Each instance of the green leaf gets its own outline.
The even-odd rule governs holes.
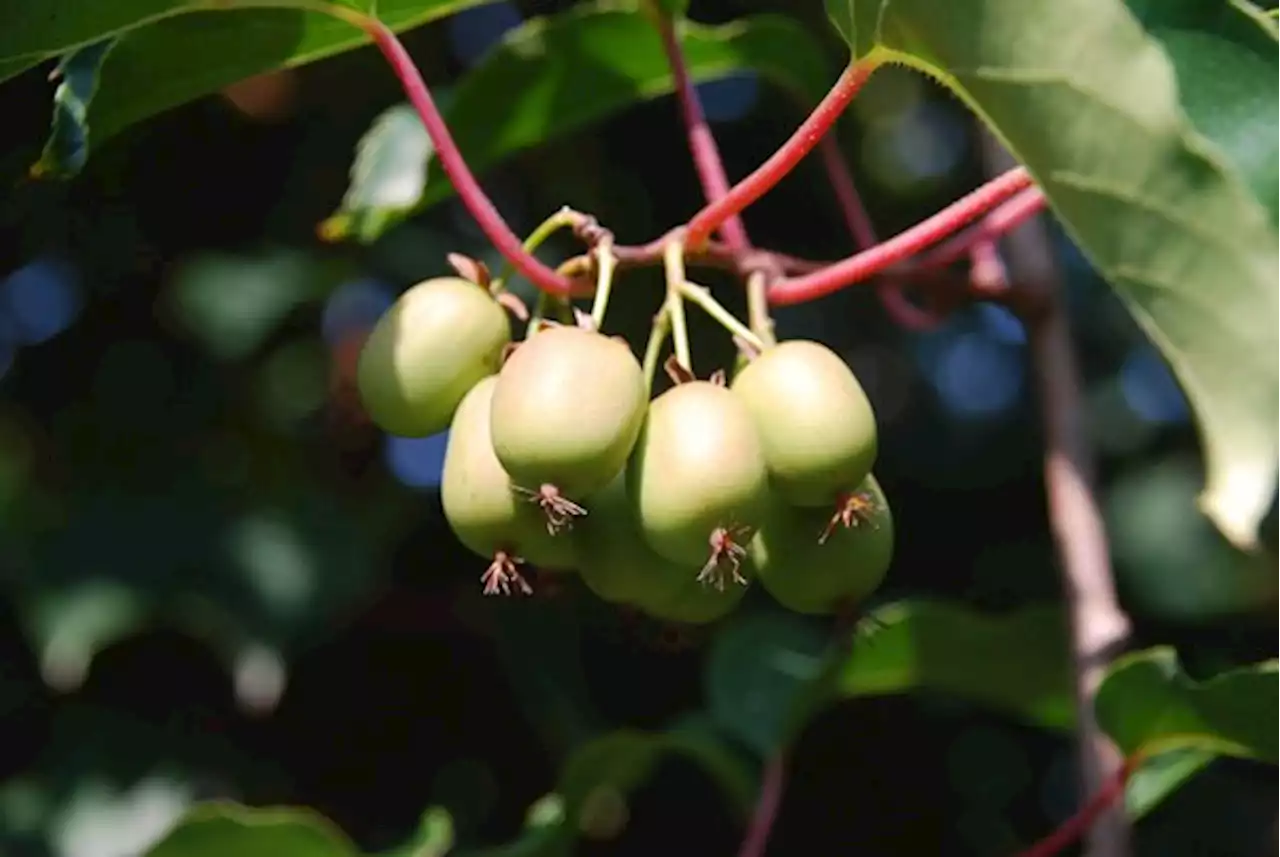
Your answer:
[[[1280,716],[1278,701],[1277,661],[1273,660],[1223,673],[1203,682],[1195,682],[1184,673],[1172,648],[1160,647],[1128,655],[1114,664],[1097,692],[1095,703],[1099,724],[1127,755],[1151,756],[1168,751],[1190,749],[1235,757],[1277,763],[1277,720]]]
[[[445,857],[455,846],[455,831],[452,817],[448,810],[442,807],[431,807],[422,815],[416,835],[407,843],[380,857]]]
[[[358,143],[355,161],[351,171],[351,182],[338,212],[321,225],[321,232],[327,239],[353,235],[364,242],[372,241],[394,222],[402,219],[419,202],[426,184],[428,161],[434,151],[432,142],[417,112],[409,104],[398,104],[381,113]]]
[[[1147,814],[1168,796],[1211,763],[1216,755],[1212,753],[1191,748],[1162,754],[1147,760],[1131,775],[1126,786],[1125,800],[1127,813],[1131,819],[1136,820]]]
[[[671,94],[674,84],[656,28],[634,10],[585,6],[553,16],[532,19],[509,32],[503,41],[459,81],[443,111],[456,142],[474,172],[479,173],[520,152],[602,121],[636,103]],[[817,103],[831,81],[822,54],[810,33],[796,21],[780,16],[759,14],[717,27],[683,21],[677,26],[691,78],[697,83],[720,79],[749,69],[806,104]],[[441,171],[433,171],[422,194],[419,210],[449,197],[454,191]],[[377,217],[371,212],[365,215],[386,227],[405,213],[398,207]],[[346,212],[339,210],[337,227]]]
[[[1258,524],[1272,501],[1280,445],[1275,415],[1280,405],[1277,231],[1265,205],[1253,194],[1228,153],[1198,131],[1180,98],[1179,75],[1157,36],[1146,30],[1121,0],[1060,0],[1047,4],[1010,0],[828,0],[827,11],[858,59],[898,61],[931,75],[963,99],[1030,170],[1072,237],[1117,292],[1174,369],[1196,413],[1205,450],[1208,476],[1200,507],[1237,547],[1256,549]]]
[[[357,850],[342,832],[321,816],[306,810],[289,808],[251,808],[227,802],[210,802],[195,805],[172,831],[146,853],[146,857],[305,857],[355,857]]]
[[[38,4],[20,3],[21,12],[4,12],[6,27],[0,31],[0,78],[108,35],[120,36],[117,44],[101,67],[98,92],[89,104],[83,121],[93,130],[93,145],[99,145],[131,125],[250,76],[278,68],[298,66],[370,43],[364,33],[347,23],[325,15],[284,8],[256,8],[210,11],[209,3],[190,0],[115,0],[109,3],[84,3],[77,0],[44,0]],[[410,29],[493,0],[365,0],[346,4],[377,11],[378,18],[397,32]]]
[[[39,161],[30,170],[34,177],[56,176],[63,177],[76,174],[83,166],[88,156],[88,128],[85,115],[97,89],[99,70],[116,43],[114,39],[108,38],[80,48],[68,54],[61,60],[53,74],[62,80],[55,92],[51,131]]]
[[[718,635],[707,661],[706,689],[710,711],[722,728],[765,756],[791,740],[815,712],[838,699],[880,696],[928,690],[988,707],[1029,723],[1056,729],[1070,729],[1075,718],[1064,614],[1055,606],[1032,606],[1004,615],[984,614],[959,605],[928,601],[903,601],[871,611],[847,652],[827,653],[814,626],[789,614],[763,614],[736,619]]]
[[[1270,60],[1262,59],[1242,46],[1210,34],[1188,30],[1162,30],[1156,32],[1176,69],[1183,108],[1198,131],[1219,147],[1246,182],[1254,195],[1266,207],[1273,229],[1280,223],[1280,135],[1280,86],[1277,82],[1276,45],[1272,43]]]
[[[738,739],[762,757],[767,757],[793,737],[793,713],[806,690],[822,676],[829,648],[826,636],[814,622],[793,614],[769,612],[734,617],[714,638],[705,665],[704,676],[705,692],[709,713],[722,730]]]
[[[1072,674],[1065,613],[1057,605],[1031,605],[1003,614],[983,613],[961,605],[925,600],[894,603],[872,613],[866,625],[870,630],[856,644],[832,677],[831,691],[842,697],[876,696],[926,689],[982,705],[1032,724],[1063,730],[1072,728],[1075,722]]]
[[[698,764],[719,786],[735,812],[745,819],[750,813],[755,793],[755,783],[740,761],[708,731],[700,729],[677,728],[664,732],[646,732],[628,729],[615,731],[590,740],[574,751],[561,772],[558,792],[563,797],[568,817],[575,827],[584,823],[584,813],[590,810],[593,801],[607,794],[625,796],[646,782],[666,754],[679,754]]]
[[[573,853],[578,835],[586,833],[598,838],[611,838],[619,833],[627,818],[626,798],[646,782],[666,754],[680,754],[701,766],[729,801],[732,810],[745,820],[751,811],[757,787],[752,773],[711,731],[694,726],[678,726],[662,733],[625,729],[601,735],[580,744],[569,757],[561,771],[557,790],[531,806],[522,835],[504,845],[466,852],[466,857],[559,857]]]

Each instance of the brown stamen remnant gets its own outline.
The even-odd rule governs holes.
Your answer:
[[[819,544],[824,544],[835,531],[837,527],[851,528],[867,523],[876,526],[872,521],[873,514],[878,508],[871,494],[864,492],[847,492],[841,494],[837,500],[836,509],[826,527],[818,539]]]
[[[512,594],[511,589],[514,584],[525,595],[532,595],[533,589],[518,570],[517,566],[523,564],[524,560],[506,551],[500,550],[495,552],[492,563],[481,576],[481,581],[484,585],[483,591],[485,595],[500,595],[508,596]]]
[[[485,262],[457,253],[449,253],[446,260],[459,276],[472,282],[483,288],[488,288],[493,278]]]
[[[711,556],[700,572],[697,579],[700,583],[713,585],[719,591],[723,592],[728,581],[745,586],[749,583],[741,573],[741,566],[746,556],[745,542],[749,539],[750,533],[746,528],[740,527],[730,528],[718,527],[712,533],[709,539]]]
[[[696,380],[696,378],[691,371],[682,366],[673,354],[664,362],[663,367],[665,372],[675,385],[678,385]]]
[[[571,529],[574,518],[588,515],[586,509],[563,496],[555,485],[545,482],[535,491],[519,486],[512,486],[516,492],[539,506],[546,518],[547,532],[554,536],[563,530]]]
[[[724,369],[718,369],[709,377],[708,382],[716,386],[723,387],[727,386],[727,375]]]
[[[517,319],[522,322],[527,322],[530,317],[529,310],[521,298],[513,293],[504,290],[495,296],[495,300],[512,314]]]

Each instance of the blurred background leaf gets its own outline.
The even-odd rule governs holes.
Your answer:
[[[634,3],[581,4],[554,16],[532,18],[509,31],[451,90],[443,110],[456,142],[473,170],[480,173],[532,146],[577,133],[639,102],[672,94],[674,84],[658,34],[652,23],[634,12]],[[685,21],[677,27],[691,80],[699,84],[751,72],[778,86],[801,104],[816,104],[829,84],[828,68],[810,33],[789,19],[778,15],[745,16],[716,28]],[[435,204],[455,192],[441,171],[433,169],[420,187],[421,164],[398,161],[394,174],[398,189],[418,189],[412,200],[398,192],[392,204],[367,199],[361,161],[375,157],[366,147],[388,138],[393,126],[386,125],[382,134],[370,133],[357,157],[352,186],[341,208],[325,226],[329,238],[351,233],[368,242],[405,214]],[[424,144],[425,130],[406,122],[395,138],[406,150]]]

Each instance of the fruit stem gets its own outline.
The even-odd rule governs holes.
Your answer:
[[[599,242],[594,250],[597,266],[597,280],[591,315],[595,328],[599,331],[602,327],[612,289],[616,263],[616,258],[613,252],[612,241],[609,237],[605,237]]]
[[[850,62],[830,91],[788,140],[756,170],[729,190],[726,195],[708,204],[689,221],[686,242],[690,248],[698,249],[731,217],[739,213],[762,196],[793,170],[804,157],[813,149],[832,126],[884,58],[873,53],[859,60]]]
[[[770,304],[785,305],[810,301],[866,279],[905,259],[954,232],[1021,191],[1032,186],[1032,178],[1024,167],[1015,167],[973,191],[941,211],[894,237],[844,260],[807,275],[778,281],[768,289]]]
[[[767,278],[763,271],[755,271],[748,275],[746,286],[749,324],[750,329],[765,348],[777,344],[774,332],[774,323],[768,307]]]
[[[668,303],[665,302],[655,317],[646,346],[642,367],[647,386],[652,394],[653,383],[666,338],[670,330],[670,315]]]
[[[527,253],[531,254],[556,232],[562,229],[571,227],[577,222],[581,215],[566,205],[544,220],[523,242],[522,249]],[[490,291],[496,295],[502,290],[506,282],[517,268],[510,259],[504,257],[503,264],[498,274],[491,282]]]
[[[763,351],[766,345],[749,327],[741,322],[712,296],[709,290],[704,287],[685,280],[679,287],[682,296],[701,308],[731,334],[739,337],[758,350]]]
[[[392,68],[404,91],[423,123],[442,167],[463,203],[490,242],[519,272],[540,289],[556,295],[569,296],[572,290],[571,282],[524,250],[521,243],[481,187],[462,156],[419,70],[394,32],[382,22],[353,8],[324,0],[300,0],[295,3],[275,1],[278,5],[307,9],[334,17],[361,30],[372,39]]]
[[[673,345],[677,363],[692,374],[692,367],[687,324],[683,300],[683,290],[685,283],[685,271],[683,253],[684,244],[680,237],[670,240],[664,251],[667,291],[666,303],[670,316],[670,322]]]

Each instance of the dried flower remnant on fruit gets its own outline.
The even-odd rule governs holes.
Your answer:
[[[524,563],[522,559],[504,551],[496,551],[492,563],[481,576],[484,595],[511,595],[513,584],[525,595],[532,595],[533,589],[518,570],[518,566]]]
[[[826,527],[818,538],[819,544],[825,544],[838,527],[850,528],[868,524],[875,529],[874,515],[877,510],[877,505],[873,496],[868,492],[848,492],[841,495],[837,502],[836,509]]]
[[[514,491],[537,505],[542,511],[546,519],[547,532],[553,536],[572,528],[574,518],[587,515],[587,509],[563,496],[555,485],[543,483],[536,491],[513,484]]]
[[[455,252],[448,254],[446,258],[448,263],[459,276],[484,288],[488,289],[492,281],[492,275],[487,265],[482,261]]]
[[[714,530],[709,539],[711,555],[706,564],[700,571],[697,579],[700,583],[712,585],[719,591],[723,592],[730,581],[744,587],[749,583],[741,573],[741,567],[747,553],[745,546],[750,540],[750,531],[743,527],[724,528],[720,527]]]

